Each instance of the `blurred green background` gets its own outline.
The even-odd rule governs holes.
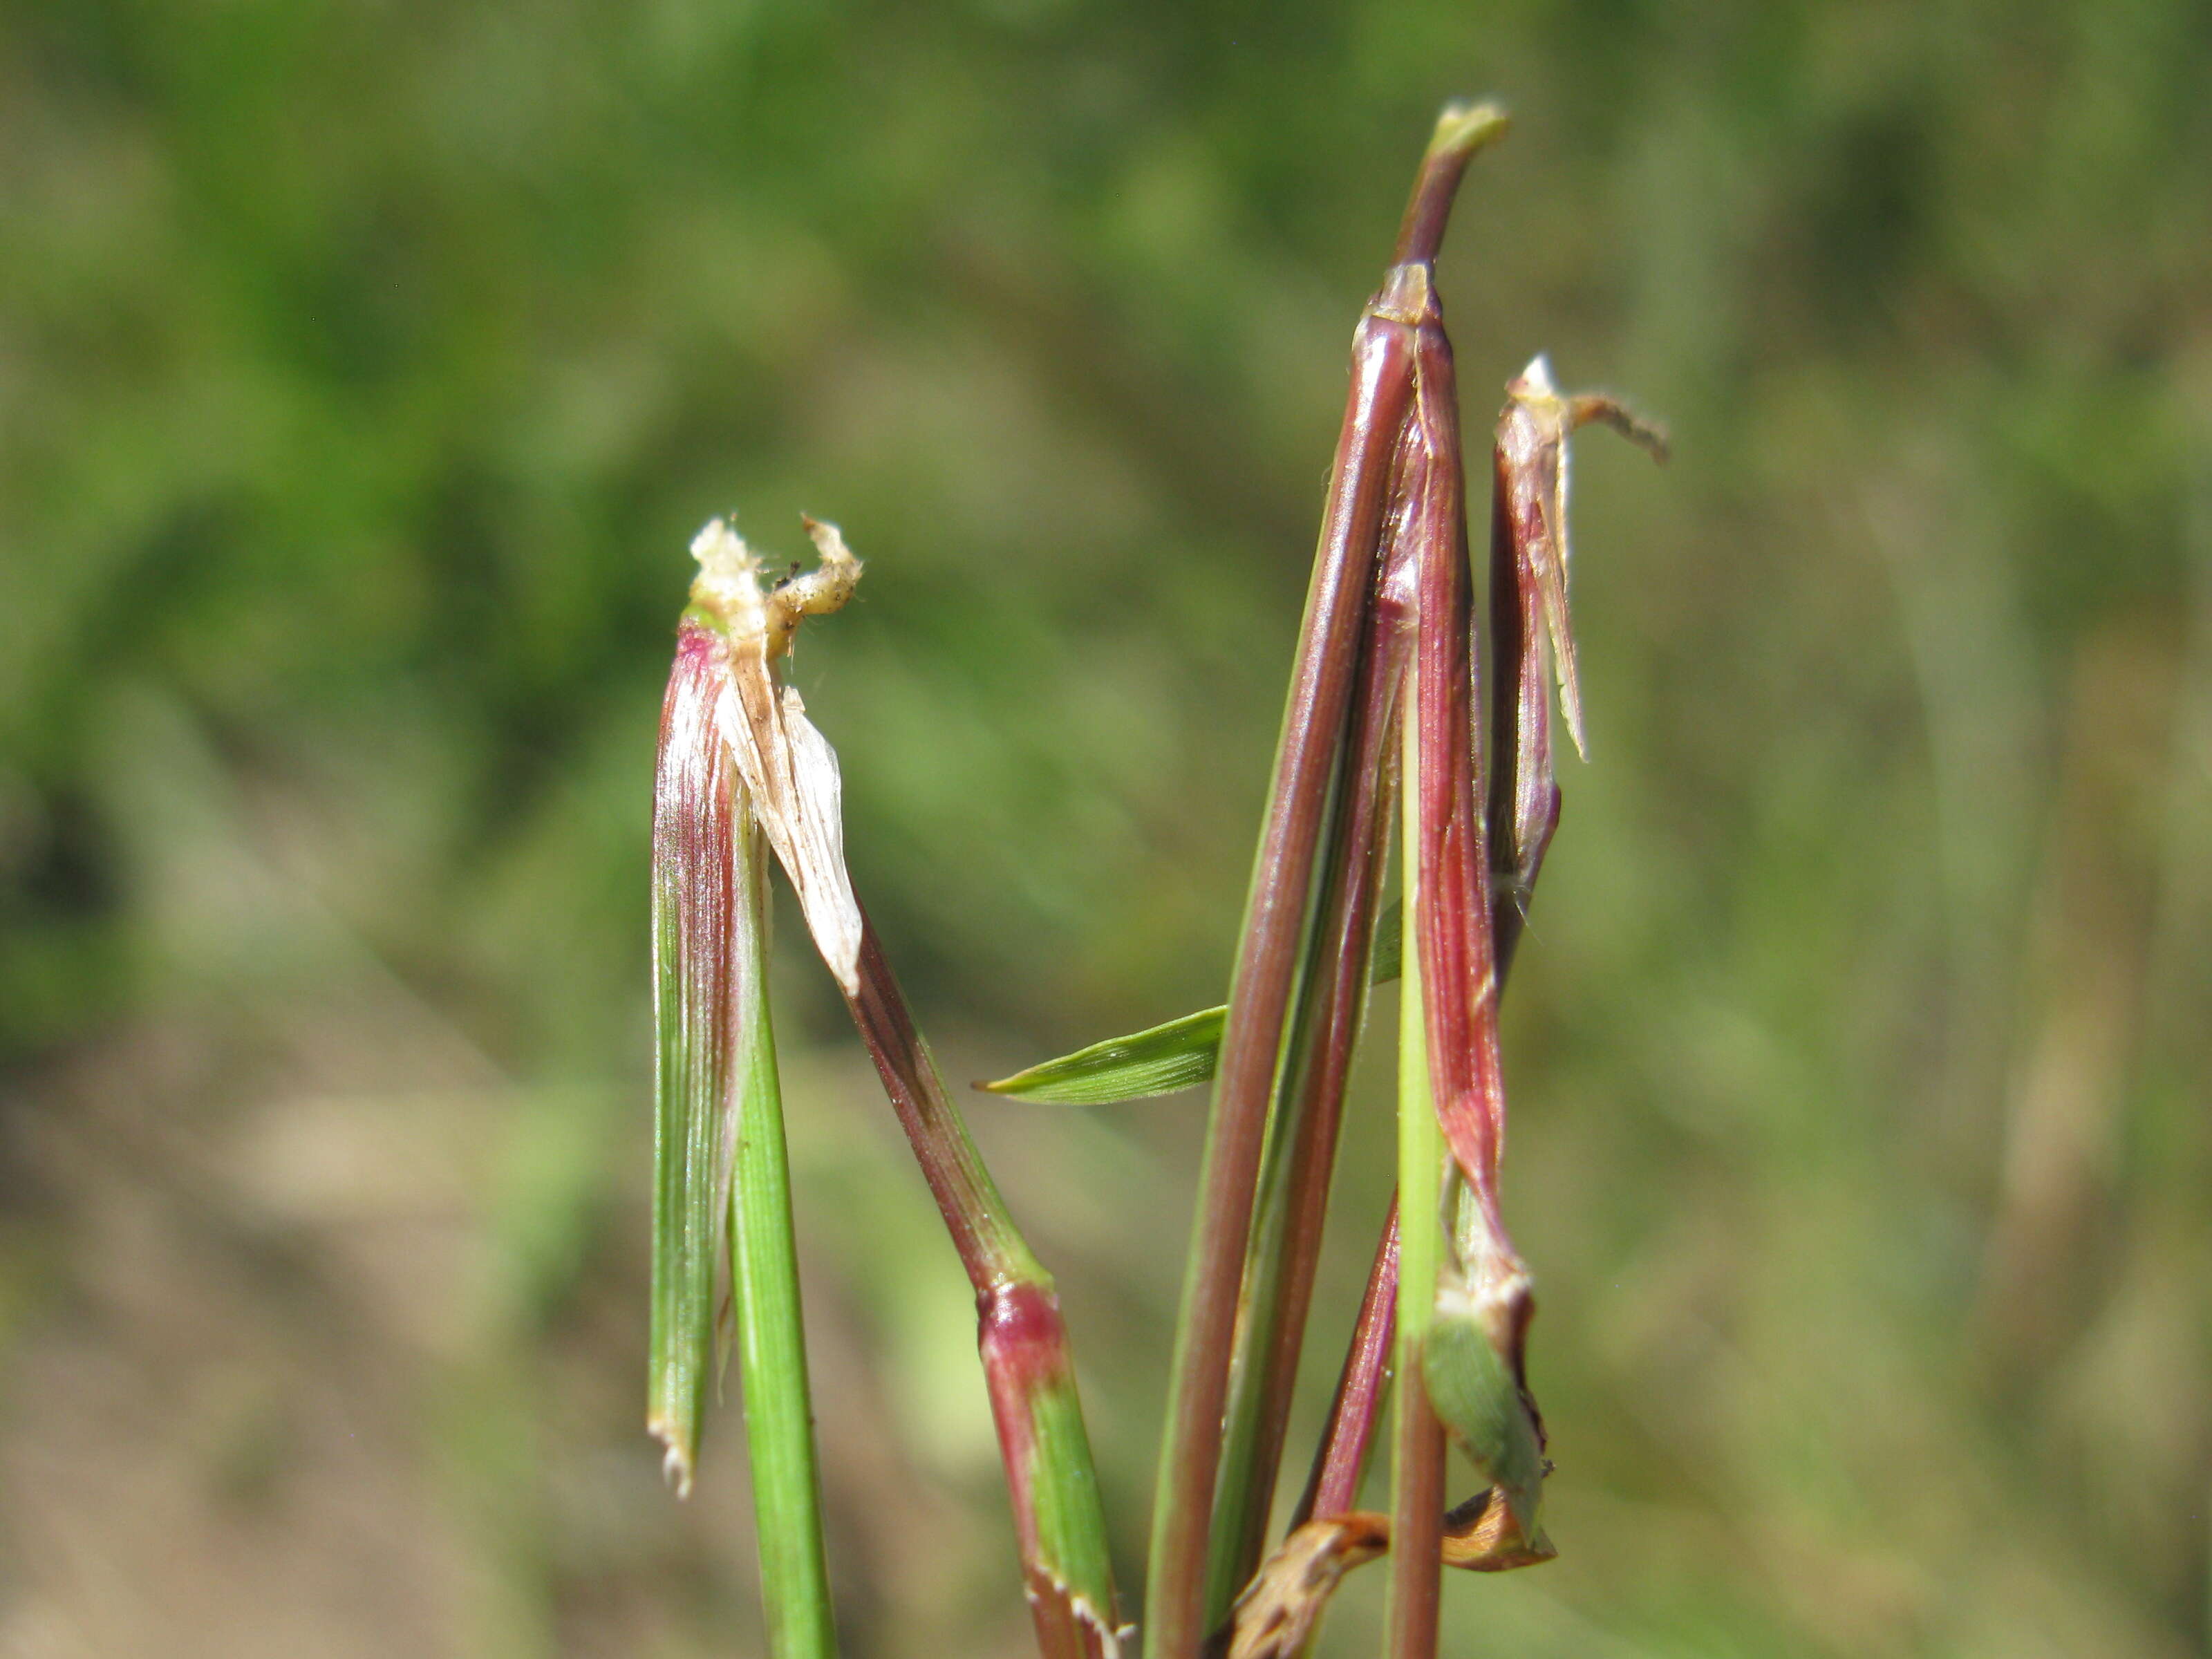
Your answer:
[[[1533,351],[1667,420],[1678,458],[1664,474],[1599,434],[1578,466],[1578,605],[1590,732],[1508,1006],[1516,1117],[1507,1208],[1543,1294],[1532,1364],[1553,1437],[1555,1566],[1448,1586],[1449,1653],[1565,1656],[2203,1655],[2212,1597],[2212,15],[2197,3],[1199,6],[986,0],[960,7],[105,0],[0,13],[0,1654],[681,1656],[759,1651],[741,1443],[726,1413],[690,1504],[667,1497],[641,1425],[649,1124],[645,865],[653,728],[694,529],[716,511],[790,557],[802,508],[838,520],[871,568],[856,607],[805,637],[796,677],[845,762],[854,871],[955,1079],[982,1076],[1219,998],[1358,306],[1380,273],[1419,149],[1446,96],[1498,94],[1519,125],[1472,173],[1441,271],[1474,429]],[[852,1656],[1019,1655],[1028,1644],[961,1276],[823,975],[786,917],[781,1014],[840,1611]],[[975,1127],[1062,1287],[1133,1589],[1200,1115],[1192,1097],[1085,1115],[979,1100]],[[1388,1182],[1382,1093],[1370,1076],[1353,1123],[1310,1359],[1325,1388]],[[1380,1574],[1347,1586],[1325,1650],[1370,1652]]]

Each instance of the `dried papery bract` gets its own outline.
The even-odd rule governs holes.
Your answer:
[[[1307,1522],[1295,1528],[1247,1586],[1234,1607],[1227,1659],[1295,1659],[1305,1652],[1336,1586],[1346,1572],[1382,1554],[1389,1542],[1389,1519],[1370,1512],[1351,1512]]]
[[[848,996],[855,988],[862,923],[843,858],[841,781],[835,751],[808,720],[799,692],[776,681],[770,665],[787,653],[803,617],[834,611],[850,596],[862,568],[834,525],[806,521],[822,557],[819,569],[763,589],[758,562],[728,524],[718,518],[700,532],[691,546],[702,572],[693,588],[693,607],[715,618],[730,691],[720,705],[720,726],[755,811],[799,897],[803,914],[824,961]]]
[[[1571,556],[1568,526],[1570,437],[1578,428],[1594,422],[1612,426],[1663,461],[1668,443],[1662,432],[1637,418],[1621,402],[1602,394],[1561,395],[1553,385],[1547,359],[1540,353],[1510,386],[1497,428],[1496,469],[1499,507],[1509,528],[1511,542],[1539,597],[1564,714],[1577,752],[1587,754],[1576,653],[1569,614]]]
[[[1296,1659],[1304,1654],[1340,1583],[1350,1571],[1387,1553],[1390,1547],[1390,1517],[1370,1511],[1347,1510],[1297,1522],[1252,1579],[1236,1603],[1227,1659]],[[1441,1565],[1466,1571],[1498,1571],[1540,1564],[1552,1556],[1510,1545],[1504,1536],[1511,1524],[1504,1504],[1492,1489],[1486,1489],[1442,1517]]]

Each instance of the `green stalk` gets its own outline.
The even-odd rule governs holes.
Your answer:
[[[1122,1640],[1099,1491],[1077,1389],[1071,1352],[1054,1284],[1022,1237],[950,1097],[864,910],[855,984],[848,1003],[976,1293],[980,1350],[1014,1514],[1026,1590],[1043,1659],[1117,1659]]]
[[[768,847],[757,826],[749,825],[736,836],[737,883],[750,901],[740,902],[735,967],[738,1105],[732,1158],[732,1273],[763,1607],[773,1659],[828,1659],[837,1651],[827,1575],[779,1076],[767,986]]]
[[[1399,1054],[1398,1176],[1401,1206],[1397,1295],[1392,1461],[1391,1575],[1384,1651],[1394,1659],[1434,1659],[1438,1637],[1444,1464],[1444,1432],[1428,1401],[1420,1359],[1432,1316],[1440,1255],[1439,1206],[1446,1159],[1429,1069],[1422,944],[1427,924],[1420,901],[1420,684],[1417,675],[1410,685],[1402,749],[1403,936]]]

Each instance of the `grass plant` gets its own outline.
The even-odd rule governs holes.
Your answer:
[[[1582,724],[1567,609],[1566,438],[1590,419],[1657,441],[1609,398],[1561,398],[1540,359],[1510,389],[1494,455],[1487,755],[1455,377],[1433,268],[1464,168],[1507,125],[1493,105],[1446,108],[1419,168],[1393,261],[1354,334],[1352,380],[1227,1002],[982,1085],[1017,1097],[1089,1107],[1213,1083],[1156,1486],[1141,1638],[1146,1659],[1286,1659],[1306,1650],[1334,1583],[1364,1559],[1392,1559],[1386,1644],[1394,1659],[1435,1654],[1443,1565],[1498,1571],[1550,1559],[1538,1514],[1547,1463],[1524,1364],[1532,1283],[1505,1231],[1498,1183],[1505,1115],[1497,999],[1559,811],[1550,731],[1553,670],[1577,744]],[[741,541],[710,525],[665,714],[654,860],[661,1052],[651,1416],[679,1490],[689,1485],[714,1347],[719,1244],[728,1237],[772,1644],[780,1656],[832,1651],[770,1023],[763,984],[768,848],[790,875],[976,1295],[979,1345],[1040,1651],[1048,1659],[1119,1656],[1127,1644],[1068,1340],[1052,1279],[1026,1244],[952,1102],[844,867],[837,762],[780,672],[799,620],[841,605],[860,572],[834,527],[811,524],[822,564],[767,586]],[[1352,1066],[1371,984],[1398,975],[1398,1184],[1325,1430],[1282,1542],[1267,1546]],[[1360,1484],[1393,1375],[1389,1514],[1358,1510]],[[1447,1434],[1489,1484],[1447,1510]],[[1397,908],[1385,906],[1393,838],[1402,842]]]

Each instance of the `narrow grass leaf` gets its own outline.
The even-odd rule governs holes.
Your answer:
[[[1096,1106],[1163,1096],[1210,1081],[1215,1073],[1226,1005],[1194,1012],[1141,1031],[1103,1040],[1000,1079],[978,1084],[984,1090],[1035,1103]],[[1395,979],[1400,972],[1399,906],[1394,902],[1382,915],[1376,926],[1370,984],[1379,985]]]
[[[1056,1059],[1042,1062],[1006,1078],[977,1085],[988,1091],[1034,1102],[1091,1106],[1158,1097],[1209,1081],[1215,1074],[1226,1006],[1200,1010],[1139,1032],[1103,1040]]]
[[[767,887],[769,850],[758,826],[747,824],[735,838],[737,892],[733,983],[738,1102],[725,1158],[729,1172],[732,1286],[753,1496],[761,1589],[771,1659],[829,1659],[836,1652],[780,1082],[767,982],[769,910]]]

